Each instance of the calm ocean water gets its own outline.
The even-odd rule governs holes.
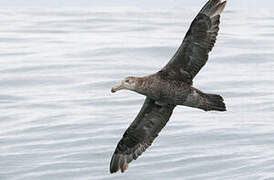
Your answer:
[[[216,46],[210,56],[210,60],[195,79],[194,86],[208,93],[220,93],[225,99],[228,111],[224,113],[216,112],[206,112],[185,107],[177,107],[170,121],[153,144],[138,160],[133,162],[124,174],[109,175],[109,162],[117,143],[125,130],[133,120],[141,107],[144,97],[135,93],[124,91],[112,95],[109,89],[127,75],[143,76],[157,71],[164,66],[176,50],[197,11],[184,9],[172,11],[127,9],[110,10],[76,9],[0,9],[0,88],[0,180],[92,180],[111,179],[149,180],[153,179],[204,180],[269,180],[274,179],[274,35],[274,13],[270,11],[226,10],[222,17],[221,29]]]

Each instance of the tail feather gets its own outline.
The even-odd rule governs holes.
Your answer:
[[[221,111],[226,111],[226,107],[224,101],[224,100],[220,95],[214,94],[205,94],[206,96],[206,101],[204,109],[206,111],[214,110]]]
[[[205,111],[226,111],[226,106],[224,102],[224,100],[220,95],[214,94],[207,94],[195,88],[192,88],[192,93],[188,95],[187,99],[186,99],[182,105],[193,107],[197,108],[202,109]]]

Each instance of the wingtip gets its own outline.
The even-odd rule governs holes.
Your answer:
[[[218,15],[220,15],[222,13],[227,3],[227,1],[224,1],[218,5],[217,7],[218,11],[217,9]]]
[[[226,1],[218,0],[209,0],[204,6],[201,10],[200,13],[204,14],[211,18],[219,15],[222,13],[227,3],[227,1],[225,0]]]
[[[109,169],[111,174],[115,173],[115,172],[119,171],[119,159],[117,155],[115,154],[114,153],[111,159],[110,166],[110,168]]]
[[[128,167],[128,163],[126,157],[122,156],[124,155],[117,154],[113,154],[110,164],[110,166],[109,170],[111,174],[115,173],[119,171],[121,171],[121,173],[124,173]]]

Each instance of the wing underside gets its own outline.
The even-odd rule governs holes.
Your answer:
[[[152,144],[153,140],[157,137],[159,133],[169,120],[175,106],[171,105],[161,106],[156,104],[155,101],[147,97],[139,113],[135,119],[129,127],[124,134],[122,138],[119,142],[112,157],[110,165],[110,172],[113,173],[119,171],[123,172],[127,169],[128,165],[133,159],[135,160]]]
[[[219,0],[210,0],[201,10],[192,22],[190,27],[181,45],[173,57],[165,67],[160,71],[173,78],[179,79],[187,82],[192,80],[200,70],[206,63],[208,59],[208,54],[212,49],[216,41],[219,29],[220,19],[220,15],[226,5],[226,1],[222,2]]]

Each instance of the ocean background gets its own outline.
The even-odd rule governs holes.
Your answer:
[[[169,122],[152,145],[137,161],[133,161],[125,173],[109,174],[109,163],[112,155],[121,136],[140,110],[144,100],[144,96],[128,91],[122,91],[115,94],[110,94],[110,89],[126,76],[144,76],[160,70],[176,51],[197,11],[191,8],[168,10],[163,9],[117,8],[57,8],[53,9],[43,8],[1,8],[0,13],[0,180],[103,180],[107,179],[116,180],[126,179],[133,180],[169,179],[180,180],[232,180],[274,180],[274,174],[274,14],[272,10],[259,9],[255,10],[229,9],[224,12],[221,20],[220,31],[217,42],[208,62],[195,79],[194,86],[205,92],[222,94],[227,106],[228,112],[207,112],[186,107],[177,107]]]

